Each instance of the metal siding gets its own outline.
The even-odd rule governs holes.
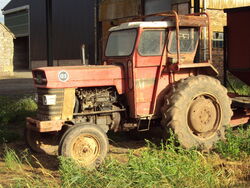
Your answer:
[[[53,16],[54,44],[54,53],[55,59],[81,59],[81,48],[82,44],[85,44],[87,53],[92,64],[94,63],[95,45],[94,46],[95,41],[94,30],[95,26],[94,25],[94,1],[84,0],[74,0],[74,3],[70,2],[67,0],[56,0],[54,3]]]
[[[80,47],[84,43],[87,47],[87,52],[89,55],[90,62],[94,63],[95,46],[94,25],[94,5],[95,1],[83,0],[76,0],[72,3],[71,1],[67,0],[53,0],[53,26],[54,38],[53,42],[54,52],[54,59],[59,60],[81,59]],[[3,10],[8,10],[22,6],[26,5],[30,5],[30,43],[31,61],[46,60],[46,23],[45,0],[22,0],[18,1],[16,0],[12,0]]]
[[[31,3],[29,2],[33,0],[12,0],[2,9],[4,11],[9,10],[14,8],[19,7],[30,4]]]
[[[26,36],[30,35],[29,34],[29,25],[28,21],[29,17],[28,13],[29,14],[28,10],[23,10],[18,12],[12,13],[5,15],[5,25],[14,33],[15,37]]]
[[[37,1],[31,1],[30,4],[30,52],[31,54],[30,55],[31,61],[38,60],[46,60],[47,53],[46,52],[47,47],[46,44],[46,19],[45,4],[45,0],[41,1],[41,0]]]

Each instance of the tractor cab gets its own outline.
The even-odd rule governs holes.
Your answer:
[[[211,53],[210,32],[204,33],[202,28],[206,28],[209,32],[209,19],[207,14],[189,15],[177,15],[175,11],[170,13],[154,14],[146,17],[157,16],[162,16],[162,21],[137,21],[125,23],[110,29],[110,33],[104,54],[104,63],[110,65],[119,65],[123,68],[124,72],[126,95],[130,111],[130,116],[134,118],[141,118],[143,117],[150,118],[154,117],[158,119],[161,114],[160,109],[162,98],[166,89],[166,85],[170,85],[175,82],[181,79],[204,72],[211,72],[206,74],[217,74],[217,72],[211,64]],[[196,54],[200,54],[198,47],[199,41],[204,41],[203,47],[207,46],[207,50],[204,51],[206,58],[195,58]],[[146,19],[144,17],[140,19]]]
[[[207,14],[191,15],[177,15],[174,11],[173,13],[155,14],[149,15],[145,17],[159,16],[163,16],[161,21],[139,21],[124,23],[110,29],[110,33],[104,53],[104,60],[106,64],[111,64],[131,61],[135,67],[167,65],[172,72],[180,69],[182,64],[191,64],[195,62],[206,63],[211,62],[211,51],[210,32],[204,33],[202,28],[206,28],[209,32],[209,20]],[[201,52],[197,52],[199,41],[201,41],[202,47],[204,50],[203,57],[195,58],[196,54]],[[144,19],[144,16],[140,19]]]

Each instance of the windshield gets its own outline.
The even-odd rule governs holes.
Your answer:
[[[109,37],[105,53],[106,56],[127,56],[131,54],[133,50],[136,38],[137,32],[137,30],[135,29],[131,29],[129,30],[125,30],[112,32]]]

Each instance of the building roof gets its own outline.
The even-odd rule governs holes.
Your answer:
[[[5,11],[8,10],[22,6],[29,4],[30,0],[12,0],[1,10]]]
[[[225,9],[224,10],[225,13],[238,12],[246,11],[250,11],[250,6],[247,6],[243,7],[239,7],[235,8]]]
[[[142,28],[165,28],[174,26],[174,23],[170,21],[146,21],[142,22],[132,22],[122,23],[122,24],[118,26],[113,27],[108,31],[114,31],[126,29],[139,28],[139,27]]]

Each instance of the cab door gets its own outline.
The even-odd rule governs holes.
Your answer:
[[[166,61],[166,55],[162,55],[166,52],[166,35],[167,37],[166,29],[161,28],[157,29],[142,29],[139,33],[140,38],[137,45],[136,50],[135,58],[134,81],[135,90],[134,94],[135,108],[135,112],[138,117],[147,116],[152,113],[152,104],[154,87],[155,85],[157,72],[160,66],[161,61]],[[166,81],[167,83],[167,78]]]

